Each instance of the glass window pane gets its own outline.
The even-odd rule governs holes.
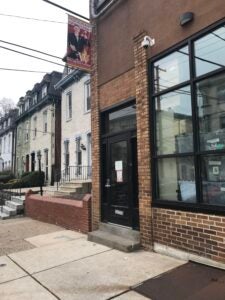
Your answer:
[[[196,192],[195,177],[194,162],[192,157],[185,157],[183,158],[166,158],[158,160],[158,198],[161,200],[176,201],[183,202],[187,203],[196,202]]]
[[[191,98],[190,89],[190,85],[181,89],[163,95],[155,98],[156,116],[156,125],[157,147],[157,155],[178,153],[193,152],[193,141],[192,118]]]
[[[195,42],[195,55],[196,71],[196,75],[199,76],[225,66],[225,28],[223,25],[222,27],[201,38]]]
[[[106,131],[108,131],[110,133],[118,132],[131,129],[135,129],[136,127],[136,105],[132,105],[132,106],[127,107],[113,112],[106,115]]]
[[[203,190],[203,199],[204,203],[218,205],[225,205],[225,156],[214,155],[212,156],[207,156],[202,158],[202,170]]]
[[[155,93],[159,92],[173,86],[186,81],[189,80],[190,76],[189,67],[189,55],[188,48],[187,46],[185,47],[180,49],[154,63],[154,83]]]
[[[200,146],[201,150],[217,150],[225,148],[225,85],[225,76],[224,74],[207,79],[198,83],[197,86],[198,112],[199,117],[200,137]]]

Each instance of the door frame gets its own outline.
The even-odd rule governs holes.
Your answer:
[[[127,142],[128,154],[127,152],[128,158],[128,164],[132,164],[133,163],[132,159],[134,155],[131,142],[133,138],[137,139],[136,128],[116,133],[104,135],[101,140],[101,147],[103,151],[101,153],[102,158],[101,161],[101,218],[102,222],[111,223],[110,213],[112,203],[110,193],[110,189],[105,189],[106,179],[108,178],[110,170],[106,170],[105,171],[106,165],[105,160],[109,161],[107,168],[109,169],[109,165],[111,165],[111,154],[110,145],[114,142],[126,140]],[[138,206],[136,209],[134,206],[134,193],[132,193],[132,185],[134,181],[133,178],[133,172],[131,172],[130,167],[134,167],[131,165],[129,165],[127,170],[128,176],[128,195],[129,199],[128,205],[129,221],[129,225],[121,225],[135,229],[139,229],[139,220],[137,225],[135,222],[135,210],[138,210]],[[138,177],[138,170],[136,165],[136,172]],[[138,194],[135,196],[137,197],[136,201],[138,202]],[[138,180],[136,189],[138,189]],[[117,224],[113,222],[112,223]]]

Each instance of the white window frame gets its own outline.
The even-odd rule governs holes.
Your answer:
[[[67,121],[72,119],[72,91],[70,91],[66,93],[66,119]],[[71,101],[71,106],[70,104]]]
[[[35,105],[37,102],[37,94],[36,92],[33,96],[33,104]]]
[[[85,113],[87,113],[91,111],[91,92],[90,79],[88,80],[84,83],[84,109]],[[88,98],[90,98],[90,107],[88,110]]]
[[[3,153],[6,153],[6,136],[4,136],[3,143]]]
[[[11,151],[11,133],[9,133],[8,136],[8,153],[12,152]]]
[[[37,135],[37,117],[36,115],[33,119],[33,139],[36,139]]]
[[[45,84],[42,88],[41,93],[43,99],[47,94],[47,85]]]
[[[25,142],[28,142],[29,140],[29,122],[26,122],[25,136]]]
[[[47,111],[46,109],[43,113],[43,134],[46,134],[48,129],[47,115]]]
[[[26,112],[29,108],[29,100],[26,100],[25,105],[25,110]]]

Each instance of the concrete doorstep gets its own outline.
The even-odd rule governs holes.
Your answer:
[[[50,300],[54,299],[69,300],[84,300],[88,299],[99,300],[113,299],[124,300],[142,300],[147,299],[134,291],[130,291],[132,287],[148,279],[168,271],[181,265],[186,262],[154,253],[141,250],[130,253],[124,253],[106,246],[96,244],[87,240],[87,236],[76,232],[64,230],[42,235],[26,239],[27,242],[32,243],[36,248],[0,257],[0,300]]]

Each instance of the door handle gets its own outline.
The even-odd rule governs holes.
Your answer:
[[[107,188],[111,187],[110,180],[111,179],[107,178],[105,186]]]

